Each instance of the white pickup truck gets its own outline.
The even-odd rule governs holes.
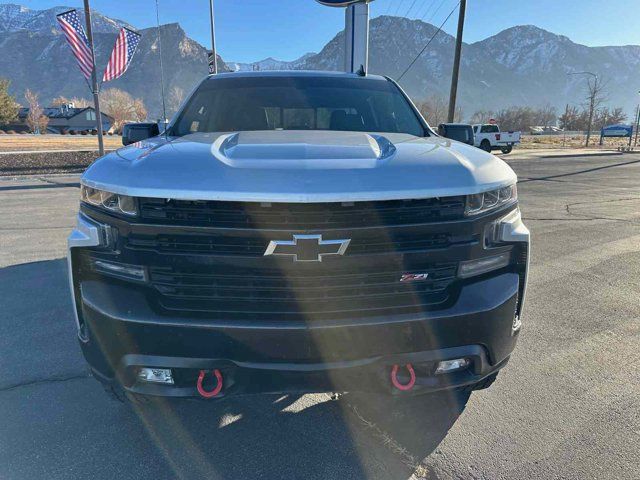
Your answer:
[[[500,149],[503,154],[507,154],[511,152],[514,145],[520,144],[521,132],[516,132],[512,131],[506,132],[501,132],[499,126],[495,124],[473,124],[474,138],[474,145],[488,152],[493,150]]]

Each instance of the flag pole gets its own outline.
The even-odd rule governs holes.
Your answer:
[[[209,74],[217,74],[217,57],[215,37],[214,11],[214,5],[213,0],[209,0],[210,20],[211,44],[211,48],[212,56],[213,60],[209,67]]]
[[[89,0],[84,0],[84,5],[86,24],[87,36],[92,57],[92,64],[93,68],[92,73],[92,90],[94,102],[97,125],[99,155],[103,156],[105,153],[104,149],[103,134],[101,112],[100,113],[99,93],[95,57],[94,45],[92,31],[91,15],[90,11]]]

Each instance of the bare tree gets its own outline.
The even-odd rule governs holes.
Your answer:
[[[93,101],[85,98],[76,97],[72,97],[69,102],[69,103],[73,104],[75,108],[86,108],[94,105]]]
[[[594,113],[606,100],[604,92],[606,84],[602,79],[594,75],[593,78],[588,79],[588,95],[587,99],[588,109],[588,121],[586,141],[585,146],[588,147],[591,135]]]
[[[544,127],[553,126],[556,124],[558,117],[557,111],[555,107],[548,103],[547,104],[537,109],[535,121],[535,125]]]
[[[60,96],[53,99],[51,103],[53,107],[58,107],[71,104],[76,108],[85,108],[93,105],[93,101],[83,98],[76,97],[68,98],[64,96]]]
[[[115,131],[121,131],[123,124],[129,121],[140,121],[145,119],[147,115],[147,111],[142,100],[133,98],[129,93],[115,88],[111,88],[101,93],[101,100],[104,111],[114,119],[113,127]]]
[[[58,107],[69,104],[70,100],[66,97],[62,96],[58,96],[52,100],[51,105],[54,107]]]
[[[43,110],[39,103],[39,95],[31,90],[27,89],[24,94],[29,110],[26,120],[27,125],[32,133],[40,133],[46,130],[49,120],[44,114]]]
[[[593,125],[596,130],[604,127],[608,125],[613,125],[622,123],[628,119],[627,115],[622,107],[608,108],[610,107],[601,107],[595,111],[593,119]]]
[[[446,119],[448,111],[448,101],[443,97],[433,95],[423,101],[418,103],[417,107],[430,125],[436,127],[440,124],[446,122]]]
[[[169,116],[171,116],[177,112],[185,97],[185,93],[183,89],[177,86],[173,86],[169,92],[167,105]]]
[[[490,110],[479,110],[474,112],[469,121],[472,124],[483,124],[488,122],[491,118],[495,118],[495,112]]]

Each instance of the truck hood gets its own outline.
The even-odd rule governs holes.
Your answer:
[[[194,200],[214,200],[264,202],[318,202],[382,200],[436,197],[478,193],[514,183],[517,177],[508,165],[497,157],[471,146],[439,137],[417,137],[405,134],[383,134],[356,132],[316,131],[258,131],[233,133],[196,133],[181,137],[158,137],[134,144],[104,156],[93,164],[82,177],[83,184],[121,194],[134,196]]]

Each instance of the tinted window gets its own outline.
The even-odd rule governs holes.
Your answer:
[[[481,128],[481,133],[499,133],[499,127],[496,125],[483,125]]]
[[[447,138],[469,144],[473,144],[473,135],[472,128],[469,126],[458,125],[454,126],[448,125],[442,125],[439,129],[439,133]]]
[[[405,133],[423,137],[425,132],[417,116],[397,87],[393,83],[374,79],[353,78],[277,77],[245,78],[211,78],[199,88],[178,118],[172,133],[179,136],[195,132],[221,132],[263,130],[330,130]]]

